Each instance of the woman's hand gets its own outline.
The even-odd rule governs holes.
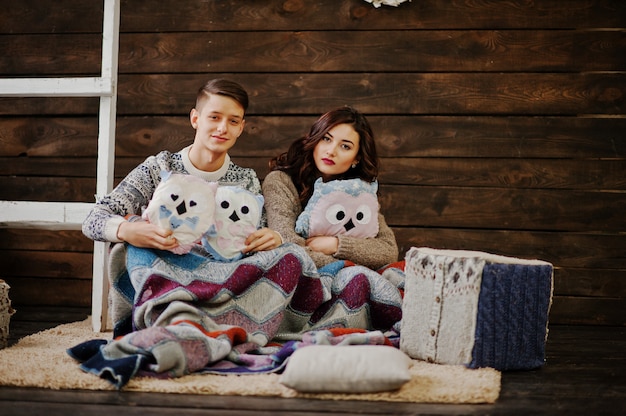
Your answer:
[[[329,255],[333,255],[337,252],[338,248],[339,242],[337,237],[329,236],[319,236],[317,237],[312,237],[307,239],[305,244],[312,250],[318,252]]]
[[[172,235],[172,230],[167,230],[143,220],[131,222],[127,221],[120,224],[117,233],[118,238],[136,247],[151,248],[163,250],[170,250],[178,246],[178,242]]]
[[[244,253],[269,250],[279,247],[282,243],[282,238],[278,233],[268,228],[261,228],[249,235],[245,241],[246,246],[242,252]]]

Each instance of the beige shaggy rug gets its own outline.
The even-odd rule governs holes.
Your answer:
[[[260,396],[312,398],[330,400],[354,400],[435,403],[494,403],[499,396],[501,373],[493,369],[487,368],[473,370],[460,366],[439,365],[413,360],[411,379],[398,390],[389,392],[358,394],[303,394],[279,384],[279,374],[247,375],[208,375],[196,374],[174,379],[162,379],[139,377],[132,379],[123,389],[129,391],[223,395]],[[111,339],[111,333],[94,333],[88,320],[62,325],[24,338],[12,347],[0,351],[0,385],[62,389],[115,390],[112,385],[94,375],[81,371],[75,361],[67,355],[66,349],[84,341],[96,338]]]

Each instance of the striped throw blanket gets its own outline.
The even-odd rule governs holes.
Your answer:
[[[114,330],[114,340],[91,340],[68,349],[68,353],[78,361],[84,371],[94,373],[121,388],[136,374],[148,374],[175,377],[195,372],[222,372],[253,373],[281,370],[285,352],[294,349],[290,341],[302,342],[316,332],[337,328],[345,328],[349,331],[387,331],[399,326],[402,312],[402,297],[398,286],[377,272],[342,260],[318,270],[303,248],[293,244],[285,244],[277,249],[253,254],[235,262],[215,262],[196,250],[183,256],[168,252],[125,246],[116,249],[111,258]]]

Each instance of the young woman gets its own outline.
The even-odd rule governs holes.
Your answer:
[[[369,123],[363,114],[350,107],[341,107],[323,114],[312,126],[306,135],[294,141],[286,152],[270,160],[270,171],[263,183],[263,191],[269,227],[278,232],[284,241],[304,246],[318,267],[340,260],[345,260],[377,270],[383,266],[398,261],[398,247],[392,230],[388,227],[382,214],[379,214],[379,232],[375,238],[359,238],[343,236],[321,236],[305,239],[295,232],[295,225],[298,217],[311,197],[314,183],[320,177],[324,180],[360,178],[369,182],[374,181],[378,174],[378,161],[374,137]]]

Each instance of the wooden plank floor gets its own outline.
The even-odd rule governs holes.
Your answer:
[[[352,414],[367,415],[533,415],[621,415],[626,414],[626,327],[586,326],[571,326],[557,325],[551,327],[547,347],[547,364],[539,370],[503,373],[501,396],[494,405],[453,405],[335,401],[227,396],[208,396],[121,392],[61,391],[26,388],[0,387],[0,414],[5,416],[14,415],[94,415],[98,414],[143,415],[306,415]],[[22,336],[63,323],[84,319],[90,311],[82,309],[19,308],[11,323],[11,344]]]

